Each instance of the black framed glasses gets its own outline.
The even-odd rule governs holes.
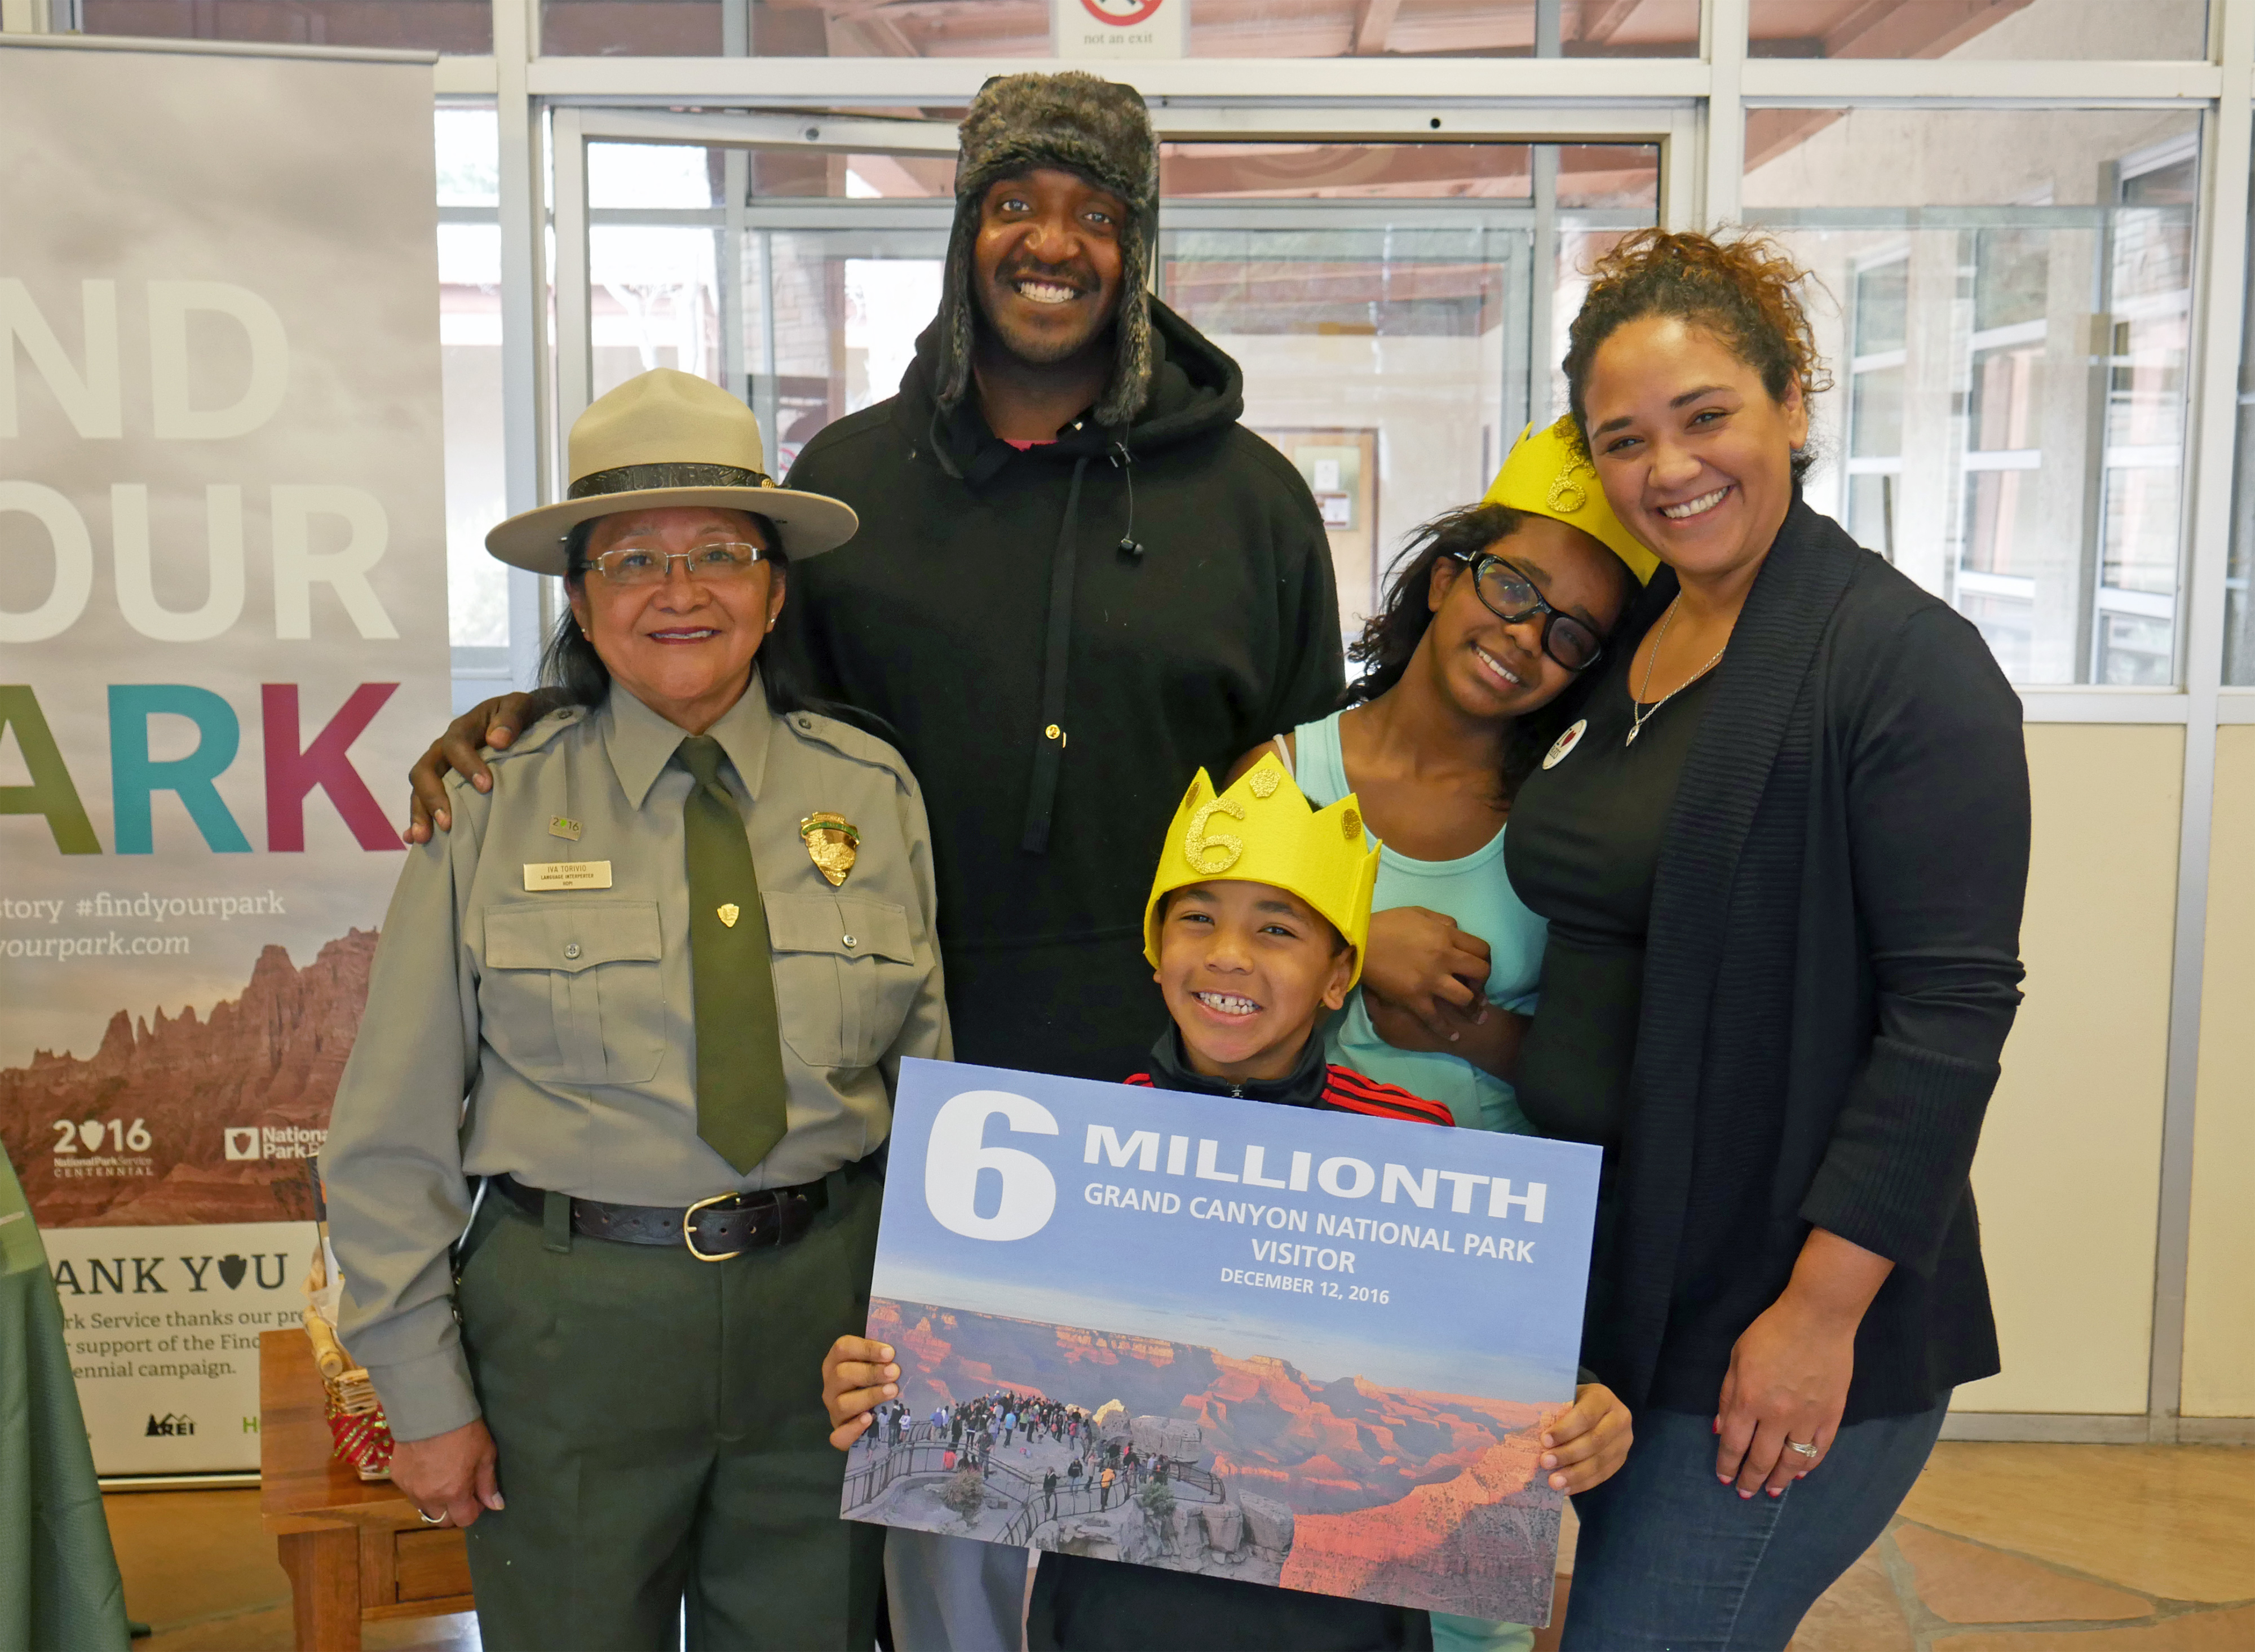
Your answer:
[[[1581,673],[1598,662],[1604,651],[1605,639],[1584,620],[1552,607],[1534,581],[1519,568],[1491,552],[1463,559],[1472,574],[1475,592],[1484,606],[1506,623],[1517,623],[1536,615],[1542,616],[1540,646],[1544,654],[1570,672]]]

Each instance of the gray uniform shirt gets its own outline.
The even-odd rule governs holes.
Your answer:
[[[685,732],[618,688],[601,708],[554,712],[489,760],[495,788],[483,795],[451,775],[452,830],[411,853],[386,918],[359,1035],[342,1078],[323,1156],[334,1247],[346,1283],[341,1330],[354,1359],[368,1368],[398,1438],[420,1439],[478,1417],[452,1310],[449,1248],[468,1222],[478,1176],[506,1172],[533,1186],[612,1202],[681,1207],[720,1193],[803,1184],[867,1155],[886,1140],[901,1057],[950,1055],[926,816],[916,780],[893,748],[854,727],[810,713],[770,714],[757,679],[710,731],[730,760],[721,771],[743,812],[769,926],[788,1095],[788,1133],[764,1161],[741,1174],[698,1136],[684,808],[692,781],[672,755]],[[818,809],[841,814],[861,834],[855,864],[834,890],[811,861],[798,825]],[[543,868],[564,862],[608,864],[610,887],[545,887],[566,880]]]

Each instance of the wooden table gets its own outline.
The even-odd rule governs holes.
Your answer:
[[[292,1585],[298,1652],[360,1652],[362,1620],[460,1613],[474,1609],[464,1537],[459,1530],[425,1527],[412,1505],[388,1481],[365,1482],[334,1457],[324,1411],[324,1392],[306,1334],[298,1327],[262,1333],[260,1362],[262,1518]]]

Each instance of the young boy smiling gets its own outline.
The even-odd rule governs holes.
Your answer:
[[[1151,1068],[1126,1082],[1449,1125],[1453,1118],[1442,1105],[1324,1061],[1319,1030],[1359,980],[1379,855],[1366,842],[1359,808],[1352,796],[1315,812],[1274,755],[1268,755],[1219,798],[1202,770],[1179,808],[1146,906],[1146,948],[1171,1020],[1151,1051]]]
[[[1145,949],[1172,1020],[1131,1084],[1450,1126],[1445,1107],[1325,1061],[1319,1032],[1359,978],[1379,858],[1352,794],[1316,811],[1272,753],[1219,796],[1204,770],[1194,780],[1171,825],[1145,910]],[[1428,1614],[1416,1609],[1043,1550],[1030,1606],[1027,1642],[1031,1652],[1149,1652],[1153,1648],[1208,1648],[1221,1652],[1367,1652],[1432,1646]],[[1572,1407],[1545,1432],[1541,1466],[1554,1489],[1577,1494],[1608,1478],[1624,1461],[1631,1440],[1627,1410],[1603,1384],[1583,1383]],[[825,1396],[838,1448],[850,1450],[876,1406],[896,1396],[900,1370],[890,1346],[847,1336],[835,1344],[824,1362]]]

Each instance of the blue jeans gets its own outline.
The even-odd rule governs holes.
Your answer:
[[[1633,1446],[1622,1470],[1606,1483],[1574,1499],[1581,1526],[1561,1652],[1782,1652],[1810,1606],[1875,1542],[1923,1468],[1946,1413],[1946,1404],[1925,1413],[1869,1420],[1841,1429],[1823,1466],[1774,1500],[1760,1491],[1749,1501],[1716,1479],[1717,1440],[1709,1418],[1649,1410],[1635,1418]]]

